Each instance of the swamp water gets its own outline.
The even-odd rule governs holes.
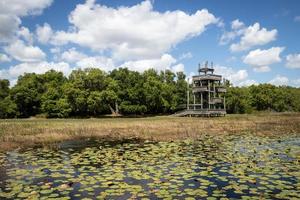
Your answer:
[[[82,141],[64,142],[56,149],[29,149],[21,151],[12,151],[0,155],[0,199],[7,199],[139,199],[300,199],[300,136],[270,138],[258,136],[242,135],[240,136],[226,136],[220,137],[204,136],[200,139],[177,142],[160,142],[156,143],[144,141],[125,141],[117,143],[98,141]]]

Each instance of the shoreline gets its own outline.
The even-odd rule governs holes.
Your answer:
[[[41,119],[37,118],[0,120],[0,151],[4,152],[15,149],[33,147],[37,146],[41,147],[69,140],[77,140],[91,138],[109,140],[120,140],[133,138],[135,139],[155,141],[168,141],[190,139],[196,139],[204,135],[210,135],[219,136],[231,134],[253,134],[265,136],[278,136],[292,134],[300,135],[300,113],[259,113],[255,114],[230,114],[225,117],[211,118],[191,118],[187,117],[183,118],[168,116],[161,116],[140,118],[101,118],[79,119]]]

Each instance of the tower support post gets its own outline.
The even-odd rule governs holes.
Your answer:
[[[187,80],[187,110],[189,110],[189,77]]]
[[[211,93],[210,88],[210,82],[208,79],[208,109],[210,109],[210,91]]]
[[[195,96],[195,92],[193,95],[193,102],[194,106],[193,107],[195,111],[196,109],[195,101],[196,102]]]

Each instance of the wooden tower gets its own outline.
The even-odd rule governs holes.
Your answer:
[[[190,94],[190,85],[188,82],[187,95],[187,106],[186,110],[179,112],[174,115],[181,116],[223,116],[226,114],[225,97],[226,89],[224,84],[224,80],[221,75],[214,74],[213,62],[209,67],[207,61],[203,67],[199,63],[198,75],[192,77],[192,82],[191,87],[192,94]]]

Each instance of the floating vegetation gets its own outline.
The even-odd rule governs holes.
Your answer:
[[[14,151],[0,154],[0,199],[7,199],[145,199],[212,199],[228,199],[232,198],[245,199],[300,199],[300,137],[269,138],[261,136],[244,135],[240,136],[210,136],[206,135],[197,140],[189,140],[174,142],[131,141],[118,143],[95,141],[91,144],[87,145],[83,143],[81,147],[77,145],[72,147],[69,141],[67,146],[56,149],[28,149],[22,152]]]

